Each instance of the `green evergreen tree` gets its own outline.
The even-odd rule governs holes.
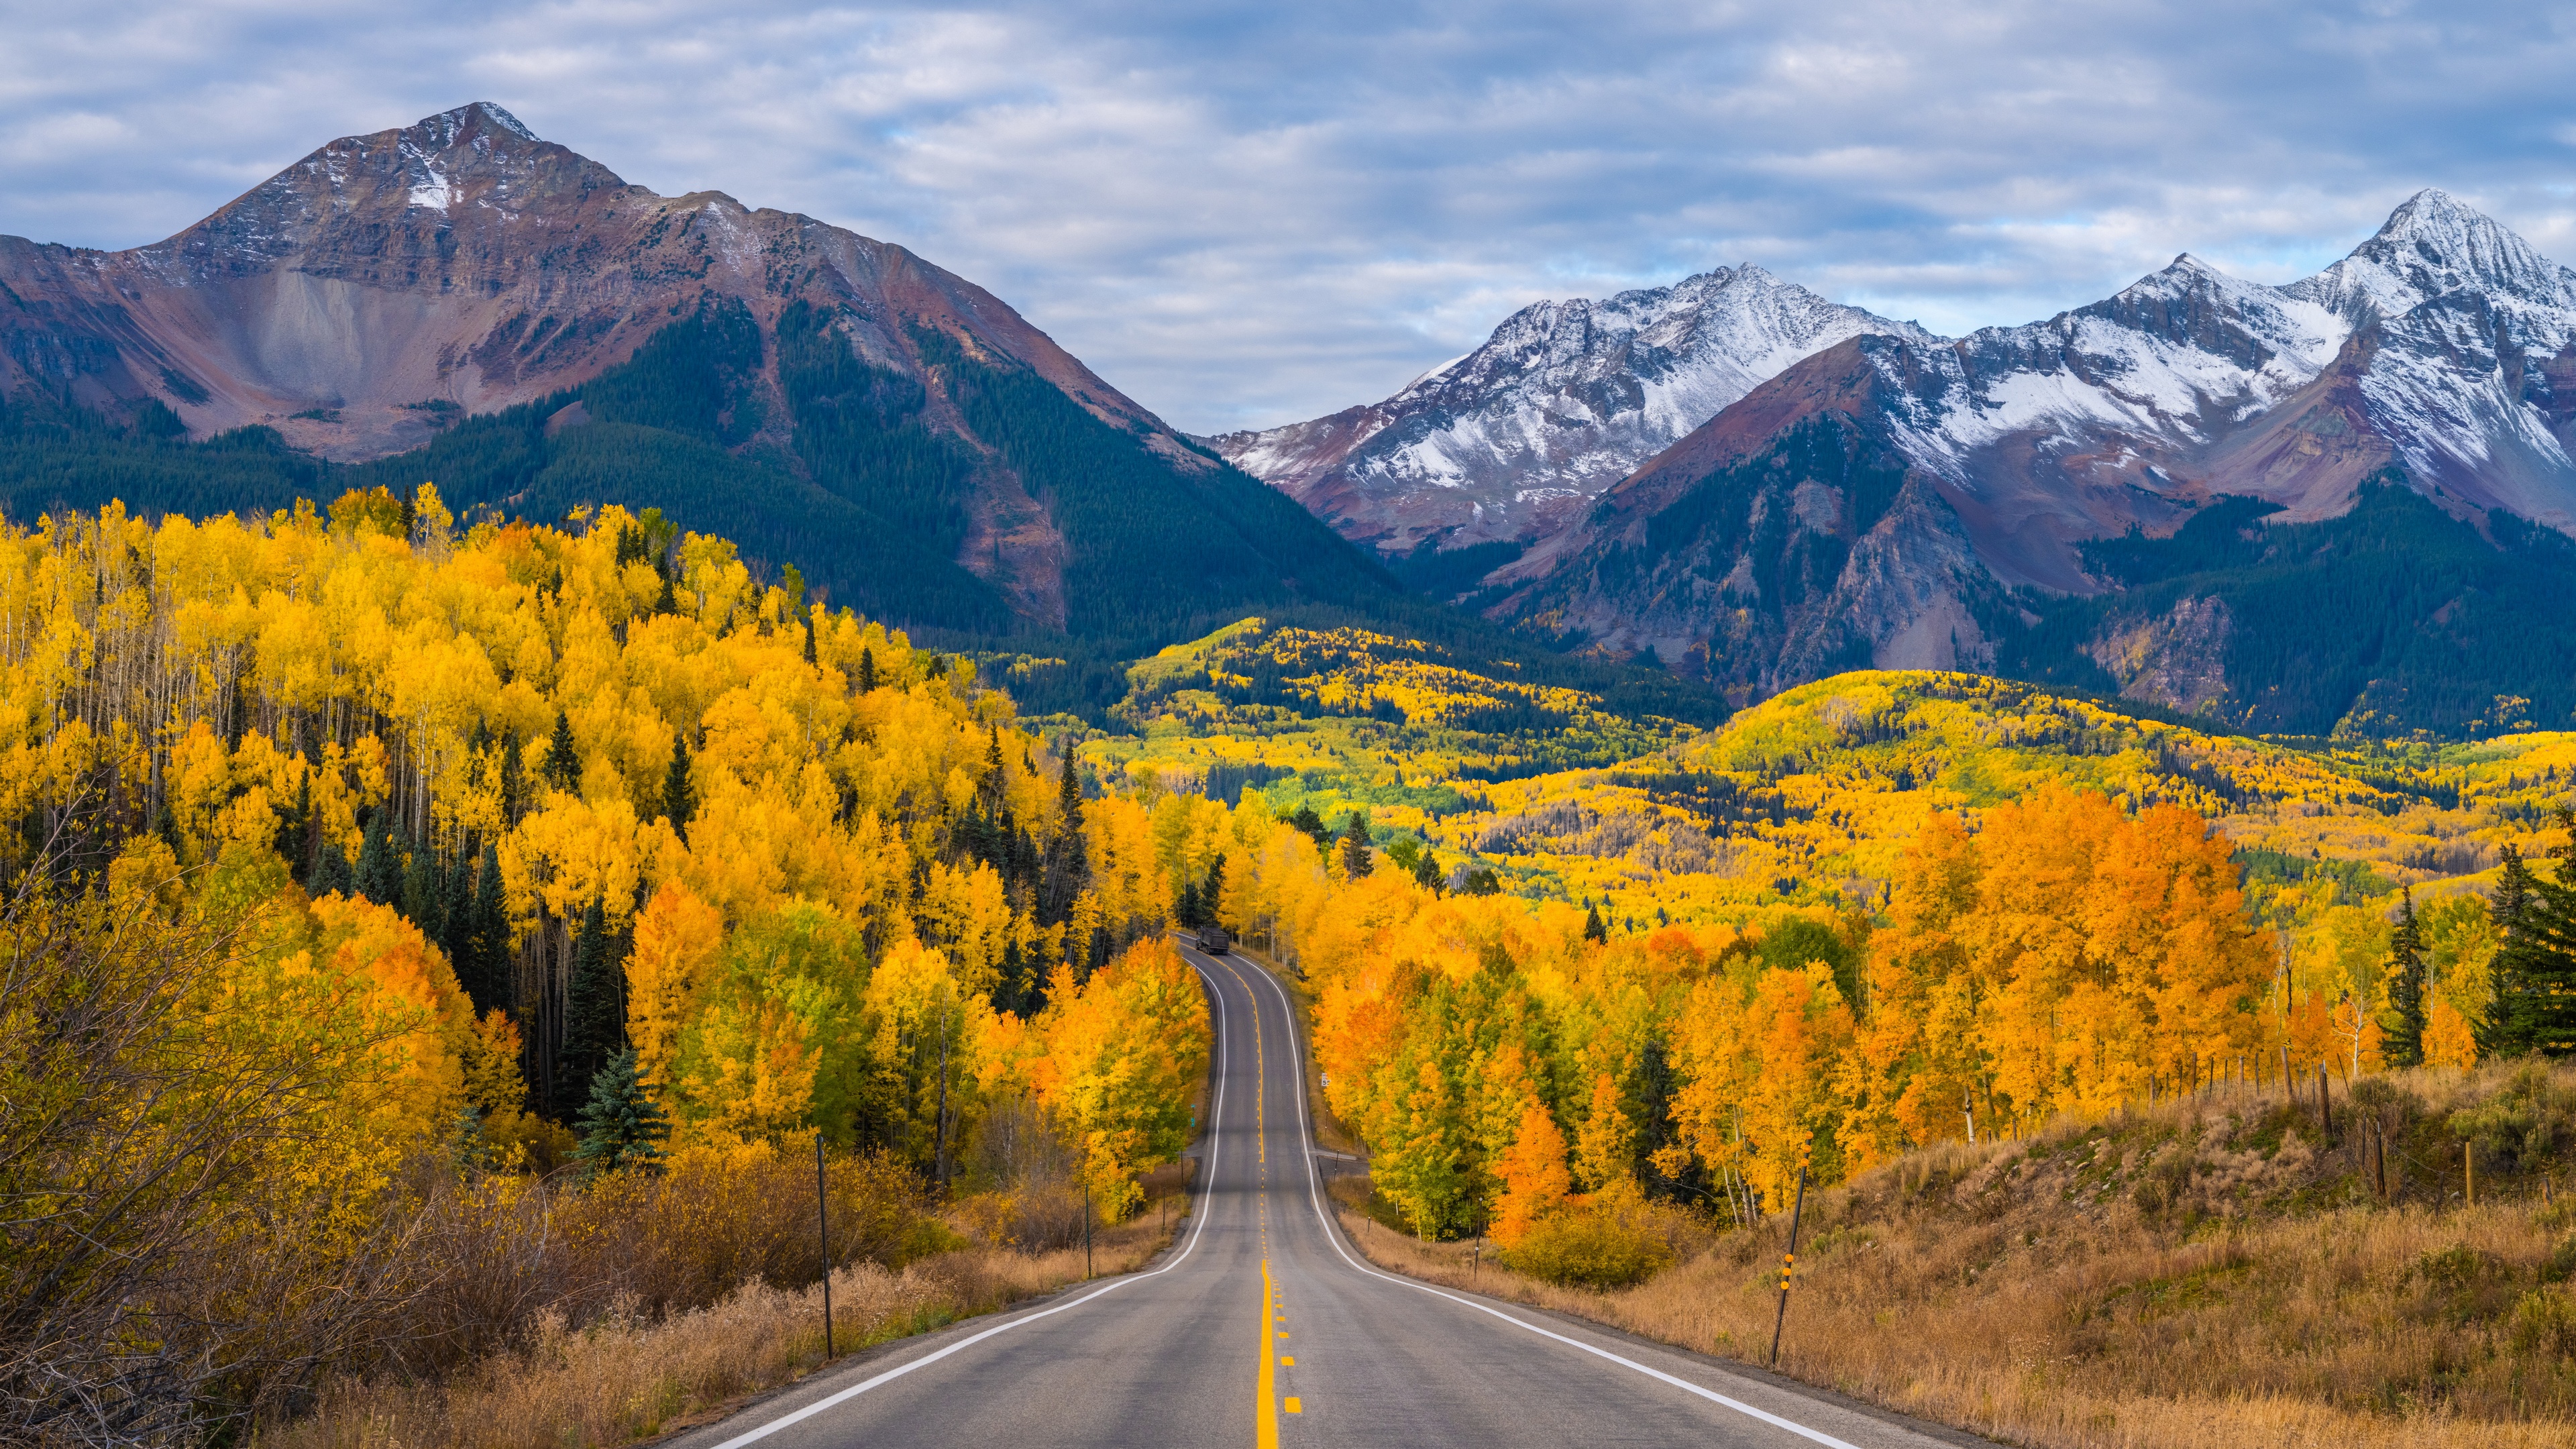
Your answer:
[[[679,611],[674,585],[668,572],[664,571],[659,592],[652,607],[656,616],[676,615]]]
[[[1224,891],[1225,856],[1220,851],[1211,860],[1199,893],[1199,907],[1203,923],[1218,923]]]
[[[625,1019],[623,965],[612,948],[611,933],[605,928],[603,903],[596,898],[586,907],[574,939],[572,975],[568,993],[564,1037],[558,1053],[554,1081],[558,1120],[569,1120],[590,1097],[592,1078],[623,1043]]]
[[[1041,861],[1040,924],[1053,925],[1065,920],[1089,879],[1088,847],[1083,828],[1083,793],[1068,740],[1061,764],[1057,817]],[[1083,948],[1068,941],[1065,953],[1070,960]]]
[[[1444,878],[1431,851],[1426,849],[1417,859],[1413,874],[1417,884],[1437,897],[1443,892]]]
[[[483,992],[472,997],[479,1010],[513,1009],[514,979],[509,921],[496,844],[487,841],[476,871],[470,930],[471,950]]]
[[[809,666],[817,663],[816,635],[813,620],[809,616],[803,619],[803,635],[802,658]]]
[[[372,811],[362,836],[361,852],[354,870],[354,894],[380,904],[399,907],[402,899],[402,866],[391,838],[391,806],[379,806]]]
[[[568,793],[578,792],[581,772],[578,749],[566,712],[560,709],[549,740],[548,752],[543,765],[543,778],[554,789]]]
[[[2425,1025],[2427,968],[2425,936],[2408,888],[2403,892],[2399,920],[2392,940],[2388,990],[2390,1010],[2385,1026],[2384,1053],[2389,1065],[2402,1068],[2421,1065],[2424,1059],[2423,1040]]]
[[[878,683],[876,666],[871,649],[863,646],[859,670],[859,694],[864,695],[874,691]]]
[[[340,842],[326,831],[318,835],[313,864],[307,873],[306,888],[309,895],[317,899],[336,893],[347,895],[355,894],[355,882],[353,869]]]
[[[2576,890],[2534,874],[2517,849],[2509,843],[2503,847],[2503,868],[2489,907],[2500,940],[2491,964],[2493,992],[2486,1020],[2477,1033],[2480,1056],[2514,1056],[2536,1051],[2557,1055],[2576,1049]]]
[[[1583,934],[1585,940],[1596,942],[1606,942],[1608,933],[1603,919],[1597,907],[1587,903],[1587,911]]]
[[[668,1121],[639,1074],[632,1047],[611,1054],[593,1075],[577,1122],[580,1138],[575,1154],[591,1177],[626,1168],[647,1166],[663,1157],[660,1144],[668,1136]]]
[[[663,794],[663,810],[674,831],[685,843],[689,824],[694,815],[696,799],[691,773],[691,764],[685,733],[674,730],[671,761],[667,771]]]
[[[1175,906],[1174,915],[1175,923],[1184,928],[1196,928],[1204,923],[1198,886],[1196,880],[1185,880]]]
[[[1313,839],[1319,848],[1328,848],[1331,835],[1328,826],[1310,804],[1302,804],[1289,820],[1290,824]]]
[[[502,737],[499,785],[505,820],[509,825],[516,825],[524,815],[528,793],[525,775],[523,746],[514,727],[505,730]]]
[[[401,910],[433,944],[440,941],[445,933],[444,899],[445,893],[444,872],[440,870],[435,849],[426,836],[414,836],[411,841],[408,864],[401,889]]]
[[[440,873],[440,929],[434,938],[447,956],[479,1017],[490,993],[479,979],[469,979],[469,973],[478,978],[484,969],[475,943],[474,894],[475,852],[461,849],[450,866]]]
[[[1341,851],[1346,877],[1354,880],[1367,876],[1373,870],[1373,860],[1370,850],[1370,834],[1365,812],[1355,812],[1349,817],[1343,834]]]

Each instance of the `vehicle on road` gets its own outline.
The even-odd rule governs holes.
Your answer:
[[[1197,927],[1196,944],[1201,951],[1214,955],[1226,954],[1230,947],[1230,936],[1221,926],[1210,924]]]

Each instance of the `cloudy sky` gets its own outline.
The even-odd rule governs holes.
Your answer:
[[[336,0],[0,0],[0,233],[114,248],[167,236],[332,136],[388,128],[475,98],[500,102],[533,128],[664,194],[712,188],[896,241],[995,290],[1139,400],[1195,432],[1286,422],[1385,395],[1528,301],[1654,284],[1750,260],[1826,294],[1947,332],[2027,320],[2096,298],[2187,249],[2241,276],[2286,281],[2342,254],[2417,187],[2439,184],[2498,216],[2557,258],[2576,260],[2576,7],[2541,3],[1969,3],[1876,0],[1621,6],[1608,3],[1038,3],[981,8],[815,7],[742,0],[598,0],[373,8]]]

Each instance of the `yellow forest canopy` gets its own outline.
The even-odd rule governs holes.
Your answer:
[[[201,909],[251,924],[239,977],[206,1007],[318,991],[337,1014],[279,1013],[270,1032],[346,1018],[371,1053],[350,1069],[376,1085],[347,1099],[393,1153],[470,1129],[498,1150],[554,1158],[605,1060],[627,1046],[682,1143],[755,1143],[813,1129],[953,1177],[986,1098],[1029,1095],[1100,1137],[1092,1167],[1106,1187],[1178,1151],[1171,1133],[1126,1121],[1185,1112],[1195,1081],[1167,1080],[1205,1028],[1130,990],[1121,952],[1158,928],[1170,899],[1139,807],[1084,797],[1072,772],[962,660],[915,650],[901,632],[809,602],[797,580],[763,584],[730,544],[610,507],[567,528],[485,522],[462,530],[426,484],[408,500],[380,490],[257,520],[136,520],[115,507],[0,532],[0,803],[15,824],[0,852],[22,868],[50,843],[55,865],[169,879]],[[1097,1078],[1131,1073],[1114,1048],[1154,1054],[1153,1102],[1100,1101]],[[1062,1033],[1093,1043],[1082,1070],[1029,1071]]]

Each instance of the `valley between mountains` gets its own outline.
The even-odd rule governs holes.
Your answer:
[[[1178,432],[988,292],[897,245],[711,192],[658,197],[482,102],[323,146],[171,239],[111,252],[0,238],[0,1089],[0,1442],[186,1449],[941,1443],[1508,1443],[2536,1446],[2576,1436],[2576,277],[2438,190],[2312,278],[2264,287],[2191,259],[2048,321],[1943,339],[1745,264],[1605,299],[1538,302],[1386,401],[1219,439]]]

